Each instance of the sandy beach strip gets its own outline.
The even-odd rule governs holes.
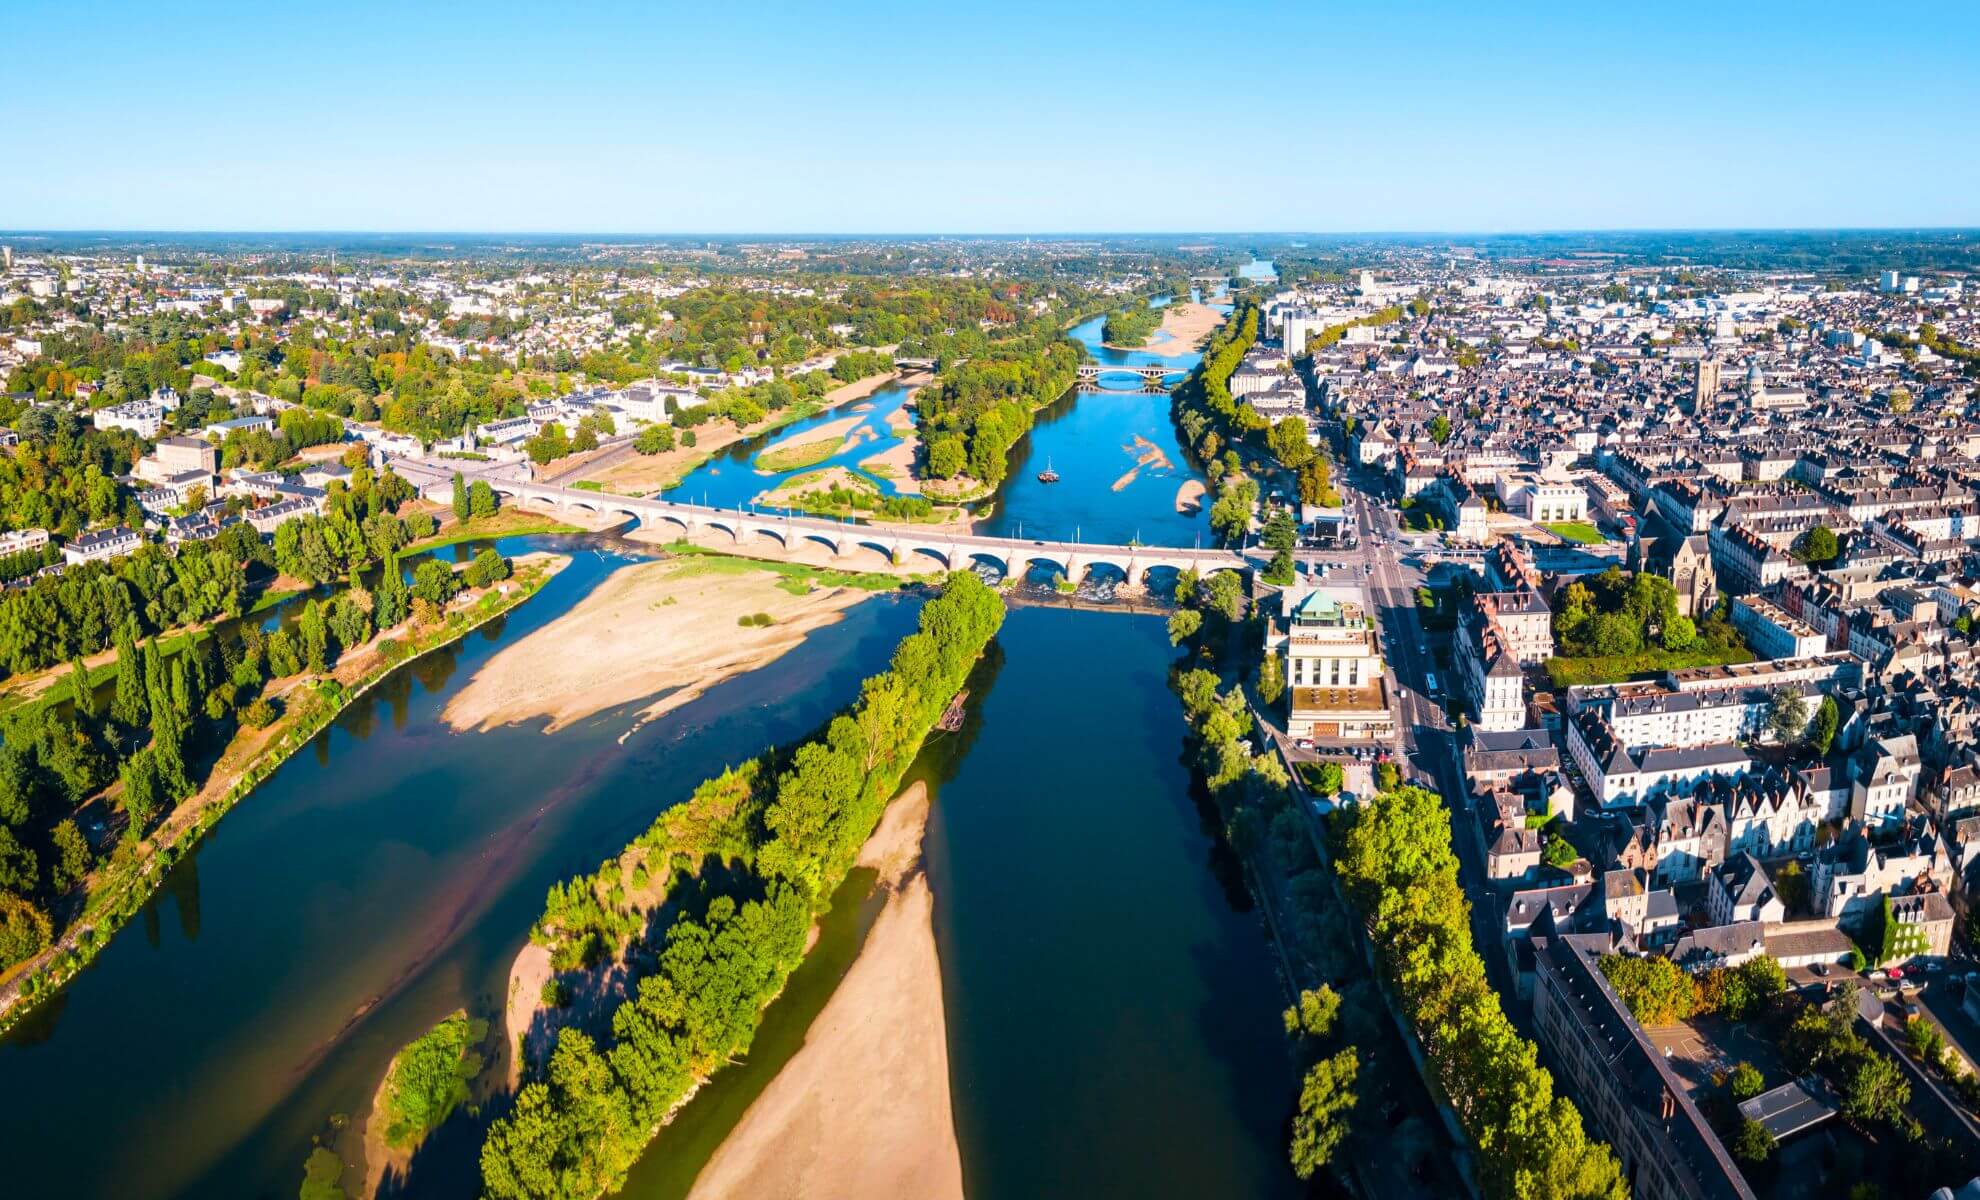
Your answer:
[[[778,585],[781,577],[769,571],[718,569],[703,561],[690,558],[635,565],[616,571],[566,614],[493,656],[449,703],[442,716],[453,730],[483,729],[548,717],[547,733],[612,707],[668,692],[641,714],[647,720],[685,704],[714,684],[769,663],[800,643],[809,631],[837,621],[843,611],[872,594],[853,588],[817,588],[800,597]],[[770,626],[738,626],[739,616],[762,612],[774,619]]]
[[[1185,482],[1179,487],[1175,500],[1175,507],[1178,514],[1191,515],[1201,511],[1203,500],[1208,490],[1202,481],[1192,479]]]
[[[932,895],[923,867],[923,841],[930,801],[924,784],[915,783],[893,802],[862,852],[860,865],[876,869],[887,899],[855,961],[808,1032],[804,1043],[749,1109],[697,1178],[689,1200],[841,1200],[960,1200],[963,1195],[959,1148],[953,1119],[940,965],[932,924]]]
[[[921,490],[919,482],[914,476],[918,448],[917,439],[911,434],[891,447],[860,462],[860,467],[891,482],[898,493],[905,495],[919,494]]]

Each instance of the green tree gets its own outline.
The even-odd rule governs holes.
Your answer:
[[[296,631],[303,663],[308,671],[319,674],[328,669],[329,630],[322,604],[313,598],[306,602],[298,620]]]
[[[1167,621],[1167,631],[1172,645],[1179,645],[1197,635],[1201,628],[1202,616],[1199,610],[1187,608],[1180,608],[1172,612]]]
[[[1359,1066],[1357,1050],[1350,1046],[1315,1064],[1306,1074],[1293,1123],[1290,1156],[1295,1173],[1303,1180],[1309,1179],[1330,1161],[1335,1151],[1348,1134],[1346,1117],[1359,1100],[1355,1090]]]
[[[72,659],[68,681],[70,694],[76,715],[83,722],[93,721],[97,715],[95,698],[89,671],[80,654]]]
[[[461,472],[457,471],[453,473],[451,498],[452,510],[457,522],[465,522],[470,516],[470,505],[467,487]]]
[[[1432,419],[1428,427],[1429,436],[1436,444],[1441,445],[1447,442],[1452,432],[1451,423],[1446,415],[1438,412]]]
[[[1765,1083],[1763,1074],[1749,1062],[1742,1061],[1735,1067],[1728,1081],[1731,1098],[1737,1104],[1758,1095],[1765,1090]]]
[[[1276,705],[1286,691],[1284,663],[1280,655],[1267,652],[1260,667],[1257,685],[1260,700],[1268,706]]]
[[[482,1057],[474,1048],[486,1034],[486,1022],[470,1020],[464,1011],[457,1011],[401,1050],[391,1061],[385,1087],[386,1141],[399,1148],[417,1145],[427,1134],[438,1127],[468,1097],[468,1084],[482,1069]]]
[[[1911,1088],[1898,1065],[1883,1055],[1871,1052],[1856,1057],[1845,1078],[1842,1094],[1842,1113],[1851,1120],[1863,1124],[1879,1121],[1892,1122],[1902,1116],[1911,1096]]]
[[[1288,416],[1275,423],[1268,434],[1268,443],[1275,457],[1285,469],[1298,470],[1315,456],[1315,452],[1308,440],[1306,423],[1303,417]]]
[[[1840,708],[1833,695],[1824,694],[1808,736],[1808,746],[1817,755],[1826,757],[1833,745],[1840,723]]]
[[[1772,694],[1767,710],[1765,727],[1775,740],[1786,746],[1798,743],[1809,724],[1809,705],[1797,686],[1784,684]]]
[[[1660,955],[1640,956],[1604,955],[1598,963],[1615,990],[1641,1024],[1648,1026],[1668,1025],[1695,1015],[1704,1004],[1698,984],[1692,977],[1669,959]]]
[[[1802,561],[1814,565],[1826,565],[1833,562],[1841,552],[1836,534],[1828,526],[1819,524],[1807,532],[1796,546],[1794,552],[1796,557]]]
[[[1345,774],[1341,763],[1329,761],[1319,763],[1315,785],[1316,790],[1326,795],[1336,795],[1341,792],[1345,784]]]
[[[123,784],[122,806],[127,815],[126,839],[134,842],[141,839],[160,806],[160,798],[155,755],[151,747],[137,752],[125,760],[120,771]]]
[[[1777,1147],[1777,1141],[1760,1122],[1750,1119],[1742,1119],[1733,1147],[1733,1152],[1741,1162],[1751,1165],[1762,1164],[1770,1158]]]
[[[486,481],[476,480],[469,489],[468,496],[469,513],[474,518],[482,518],[494,515],[498,507],[498,500],[491,486]]]
[[[0,891],[0,970],[33,957],[49,945],[52,934],[52,924],[47,914],[27,899]]]
[[[944,479],[954,478],[962,473],[966,465],[966,456],[962,439],[953,435],[937,437],[929,443],[927,451],[928,469],[932,477]]]
[[[116,679],[111,711],[112,720],[127,728],[138,728],[148,721],[148,710],[144,691],[140,657],[128,627],[119,628],[116,644]]]
[[[1319,1039],[1328,1036],[1333,1030],[1341,1005],[1341,997],[1329,986],[1322,984],[1318,989],[1304,989],[1300,992],[1297,1004],[1284,1010],[1283,1019],[1286,1035]]]
[[[87,877],[94,866],[94,856],[74,820],[66,817],[54,827],[52,838],[57,857],[51,865],[51,883],[56,893],[63,893]]]
[[[637,437],[634,444],[635,451],[645,457],[673,451],[676,443],[676,435],[672,425],[656,424],[646,427]]]
[[[1542,860],[1548,865],[1563,870],[1569,867],[1581,857],[1579,852],[1569,840],[1557,832],[1550,832],[1544,839]]]

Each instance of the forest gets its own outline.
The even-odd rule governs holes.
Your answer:
[[[1057,399],[1074,384],[1082,352],[1077,344],[1055,333],[1001,344],[963,362],[944,366],[937,380],[917,393],[918,424],[932,476],[950,479],[963,474],[993,487],[1006,477],[1009,450],[1032,426],[1036,410]]]
[[[522,1086],[511,1112],[495,1121],[480,1152],[484,1195],[499,1200],[594,1197],[619,1185],[659,1121],[696,1083],[748,1049],[760,1014],[804,955],[807,931],[819,907],[844,877],[932,727],[1002,623],[1003,601],[972,573],[958,571],[922,609],[917,630],[898,644],[888,669],[864,681],[857,701],[812,739],[786,751],[773,752],[706,782],[598,872],[552,888],[532,938],[551,945],[559,971],[597,965],[621,956],[637,978],[637,992],[613,1011],[606,1045],[572,1027],[561,1030],[547,1064]],[[662,904],[676,910],[663,935],[646,945],[638,933]]]

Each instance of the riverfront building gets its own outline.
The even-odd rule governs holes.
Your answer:
[[[1265,652],[1282,656],[1290,705],[1288,731],[1293,737],[1356,740],[1389,739],[1396,732],[1375,631],[1361,586],[1329,583],[1281,591],[1281,612],[1267,626]]]

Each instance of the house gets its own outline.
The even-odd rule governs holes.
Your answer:
[[[28,552],[40,550],[50,542],[50,533],[45,529],[31,528],[22,530],[0,533],[0,558]]]
[[[1877,825],[1901,821],[1916,790],[1922,767],[1915,735],[1908,735],[1879,739],[1862,747],[1852,759],[1855,775],[1851,793],[1850,814],[1853,819]]]
[[[65,560],[71,565],[113,559],[135,552],[143,543],[143,539],[127,527],[119,525],[105,529],[82,534],[65,544],[62,549]]]
[[[1779,922],[1786,918],[1785,906],[1760,862],[1752,853],[1739,853],[1708,875],[1708,904],[1713,926],[1723,926],[1741,922]]]

